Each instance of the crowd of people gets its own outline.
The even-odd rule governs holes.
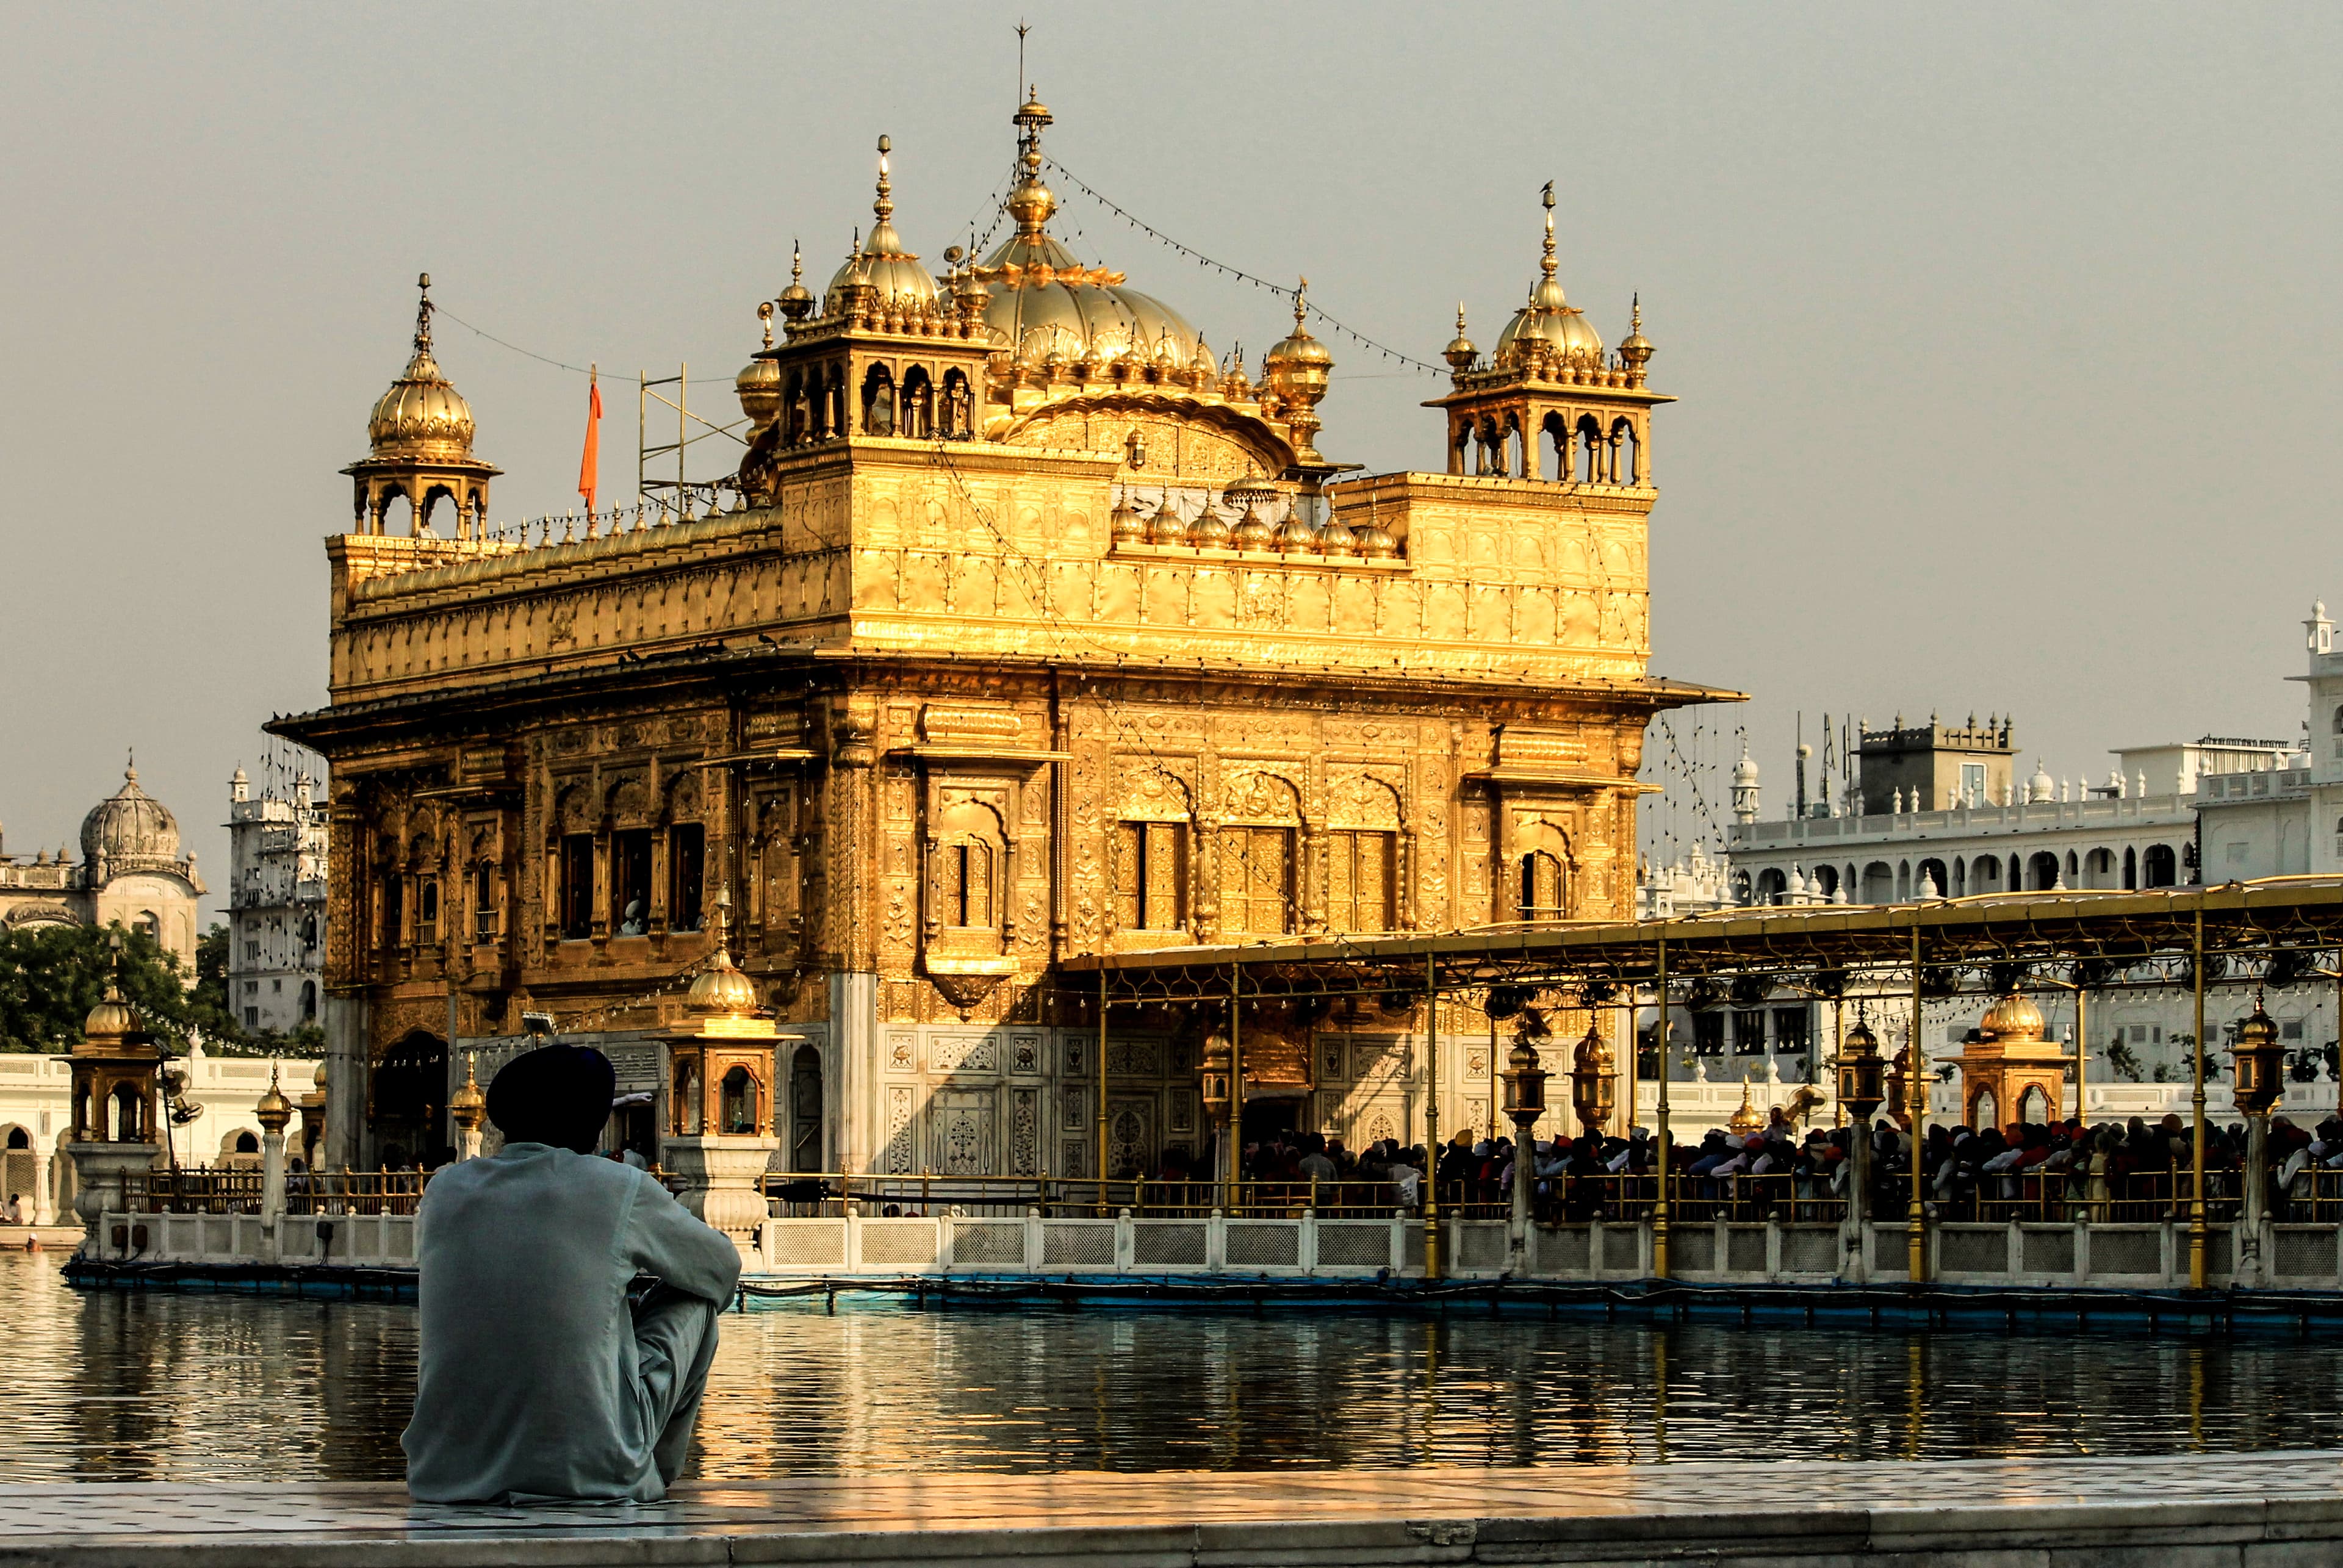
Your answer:
[[[2157,1121],[2021,1122],[2004,1127],[1930,1126],[1918,1146],[1918,1193],[1931,1220],[2153,1222],[2187,1217],[2195,1146],[2191,1126],[2176,1113]],[[1429,1196],[1458,1218],[1509,1211],[1518,1150],[1513,1138],[1458,1129],[1437,1151],[1383,1139],[1354,1153],[1335,1135],[1279,1131],[1245,1142],[1242,1159],[1253,1205],[1313,1201],[1321,1211],[1421,1211]],[[1694,1142],[1671,1140],[1672,1204],[1679,1217],[1824,1222],[1844,1218],[1857,1169],[1858,1125],[1802,1130],[1781,1116],[1752,1133],[1714,1128]],[[1533,1212],[1543,1221],[1636,1221],[1653,1207],[1660,1148],[1646,1128],[1621,1134],[1534,1141],[1530,1151]],[[2270,1121],[2268,1195],[2275,1220],[2333,1218],[2343,1212],[2343,1115],[2307,1129],[2280,1115]],[[1885,1221],[1906,1217],[1915,1190],[1913,1138],[1884,1118],[1869,1127],[1867,1214]],[[2248,1134],[2242,1123],[2207,1128],[2205,1184],[2210,1219],[2235,1219],[2240,1204]],[[1174,1148],[1153,1180],[1177,1187],[1213,1181],[1214,1171]]]

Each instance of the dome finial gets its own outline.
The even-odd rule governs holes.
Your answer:
[[[126,782],[135,783],[137,779],[135,761],[135,747],[126,749],[126,757],[125,777]]]
[[[417,285],[419,297],[416,331],[412,345],[417,352],[427,354],[431,347],[431,318],[434,307],[427,296],[432,280],[427,273],[418,274]]]
[[[891,200],[889,155],[891,150],[890,137],[882,134],[877,142],[880,159],[874,210],[880,224],[884,225],[890,219],[894,206]]]
[[[800,321],[811,311],[814,302],[810,293],[802,283],[802,261],[801,247],[793,236],[791,276],[789,284],[781,293],[777,302],[780,314],[792,323]]]
[[[1551,278],[1557,274],[1557,266],[1553,211],[1554,206],[1554,183],[1550,180],[1544,186],[1542,200],[1544,210],[1544,237],[1541,270],[1544,276]]]
[[[1300,276],[1294,297],[1294,318],[1297,331],[1301,330],[1303,325],[1307,307],[1306,303],[1307,277]]]

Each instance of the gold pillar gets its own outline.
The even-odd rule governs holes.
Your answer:
[[[1095,1175],[1098,1180],[1097,1212],[1100,1217],[1107,1217],[1109,1207],[1106,1181],[1109,1176],[1109,1130],[1107,1102],[1108,1083],[1107,1075],[1108,1029],[1107,1017],[1108,973],[1101,965],[1099,979],[1096,1091],[1098,1101],[1096,1118],[1097,1151]]]
[[[1655,1150],[1656,1193],[1654,1211],[1653,1277],[1664,1280],[1669,1277],[1670,1177],[1670,1123],[1667,975],[1664,935],[1656,938],[1655,988],[1657,1016],[1656,1037],[1659,1055],[1656,1111]]]
[[[2088,1128],[2086,1098],[2087,1054],[2087,995],[2084,985],[2077,983],[2075,989],[2077,1018],[2076,1023],[2077,1050],[2075,1081],[2077,1089],[2075,1117]]]
[[[1441,1151],[1438,1135],[1437,1096],[1438,1086],[1436,969],[1434,958],[1427,952],[1425,1000],[1427,1169],[1424,1172],[1425,1274],[1428,1281],[1441,1278],[1440,1239],[1437,1203],[1436,1177]]]
[[[1911,1013],[1906,1090],[1913,1142],[1910,1163],[1911,1183],[1911,1209],[1907,1225],[1907,1276],[1914,1284],[1926,1282],[1924,1156],[1928,1101],[1922,1030],[1922,965],[1920,928],[1916,915],[1912,936],[1911,980]]]
[[[2192,1050],[2192,1139],[2193,1164],[2189,1213],[2189,1289],[2207,1289],[2207,1238],[2205,1191],[2207,1141],[2205,1075],[2205,958],[2202,890],[2200,886],[2193,929],[2192,970],[2195,1038]]]
[[[1232,960],[1229,1037],[1231,1045],[1229,1174],[1231,1201],[1223,1208],[1242,1208],[1242,1123],[1243,1099],[1241,1030],[1241,960]]]

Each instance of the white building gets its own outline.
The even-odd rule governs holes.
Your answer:
[[[205,890],[192,850],[184,853],[173,813],[139,787],[135,766],[126,769],[122,788],[88,811],[80,829],[81,861],[73,861],[67,849],[38,849],[29,857],[0,852],[0,925],[12,931],[51,926],[120,926],[147,934],[177,960],[185,982],[194,982],[198,900]]]
[[[61,1053],[0,1052],[0,1204],[17,1197],[25,1224],[77,1224],[70,1208],[74,1187],[71,1160],[61,1148],[71,1133],[71,1056]],[[272,1065],[282,1071],[283,1092],[294,1100],[311,1091],[317,1061],[207,1055],[198,1043],[172,1065],[186,1076],[180,1103],[194,1112],[187,1121],[169,1121],[169,1148],[160,1159],[185,1166],[259,1165],[261,1131],[254,1107],[269,1082]]]
[[[231,779],[228,1000],[246,1030],[287,1034],[317,1020],[322,984],[326,906],[327,815],[309,772],[300,772],[283,789],[269,785],[256,795],[241,766]]]

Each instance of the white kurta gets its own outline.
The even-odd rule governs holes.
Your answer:
[[[650,1175],[622,1163],[532,1142],[440,1170],[430,1181],[418,1213],[419,1365],[413,1420],[402,1438],[410,1492],[417,1501],[656,1500],[680,1467],[721,1311],[733,1293],[740,1263],[736,1244],[685,1211]],[[629,1307],[628,1285],[645,1273],[662,1284],[641,1307]]]

